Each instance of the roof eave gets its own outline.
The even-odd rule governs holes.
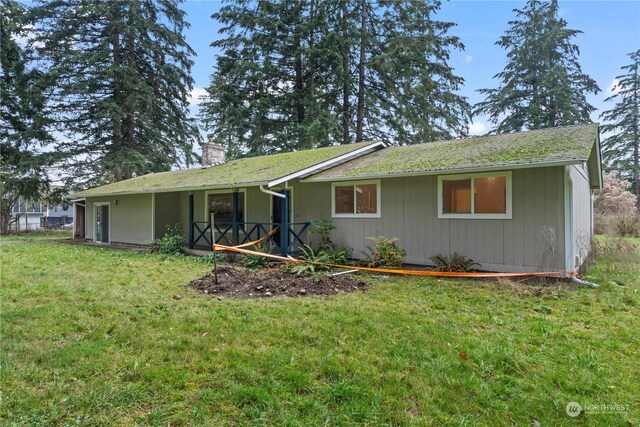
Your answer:
[[[587,161],[587,165],[589,176],[590,185],[592,189],[602,189],[603,177],[601,155],[600,139],[599,124],[598,126],[598,130],[596,134],[595,140],[591,150],[589,158]]]
[[[570,159],[559,161],[537,162],[509,164],[503,164],[491,166],[469,167],[456,168],[433,170],[427,170],[407,172],[394,172],[374,174],[368,174],[332,177],[312,177],[301,180],[301,182],[321,182],[344,181],[379,178],[392,177],[421,176],[434,175],[443,175],[464,172],[480,172],[502,170],[522,169],[540,167],[563,166],[573,164],[579,164],[588,160],[586,159]]]
[[[173,192],[196,191],[214,189],[218,189],[248,187],[257,187],[261,185],[266,185],[268,181],[258,181],[260,182],[239,183],[231,185],[209,185],[186,187],[179,187],[159,189],[155,190],[133,191],[110,192],[86,195],[81,192],[70,195],[70,197],[79,198],[87,198],[104,197],[141,194],[166,193]]]
[[[309,177],[317,173],[339,165],[377,150],[385,148],[387,145],[383,142],[376,142],[352,151],[298,171],[271,181],[266,184],[269,188],[273,187],[293,179]]]

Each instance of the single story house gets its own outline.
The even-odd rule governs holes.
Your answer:
[[[592,190],[601,188],[602,180],[598,124],[589,124],[508,134],[428,143],[401,147],[369,142],[227,161],[217,156],[222,147],[204,144],[202,157],[211,164],[200,168],[151,174],[87,190],[74,195],[78,221],[75,232],[78,237],[106,244],[147,244],[162,236],[167,225],[180,223],[190,247],[211,247],[211,217],[213,213],[216,242],[240,243],[258,238],[277,226],[280,230],[270,238],[282,253],[287,253],[316,237],[310,233],[309,222],[316,220],[332,220],[337,227],[331,238],[336,244],[351,247],[353,258],[360,258],[374,236],[398,237],[400,246],[406,250],[406,263],[429,265],[429,256],[456,252],[470,257],[481,264],[483,270],[512,272],[533,271],[573,271],[583,263],[589,251],[593,228]]]

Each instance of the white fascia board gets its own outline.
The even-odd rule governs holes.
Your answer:
[[[594,150],[597,164],[597,171],[592,171],[592,168],[589,168],[589,174],[597,173],[598,185],[597,189],[601,189],[603,182],[603,177],[601,155],[600,138],[599,130],[594,144],[590,158],[593,154]],[[594,189],[594,188],[591,184],[591,179],[589,179],[591,188]],[[588,159],[587,162],[588,165]]]
[[[235,185],[215,186],[184,187],[138,191],[133,191],[109,193],[103,193],[92,195],[90,195],[78,200],[84,200],[87,198],[92,198],[107,197],[129,195],[176,192],[196,191],[211,190],[219,190],[249,187],[257,187],[261,185],[267,185],[266,180],[261,182],[241,183]]]
[[[324,170],[342,163],[351,159],[359,157],[366,154],[371,151],[384,148],[387,146],[384,142],[376,142],[342,155],[303,169],[294,173],[277,179],[272,181],[267,184],[268,187],[273,187],[290,180],[311,175],[320,170]]]
[[[348,176],[339,177],[317,178],[311,177],[300,181],[304,183],[342,181],[350,181],[366,179],[373,179],[416,176],[447,175],[453,174],[498,171],[522,169],[527,169],[539,167],[563,166],[582,163],[586,161],[585,159],[575,159],[575,160],[528,163],[506,165],[500,165],[484,167],[474,167],[425,171],[391,173]]]

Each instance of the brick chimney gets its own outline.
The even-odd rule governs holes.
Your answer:
[[[202,155],[201,166],[210,166],[224,163],[226,159],[226,152],[225,148],[221,145],[210,142],[205,142],[201,144],[202,150]]]

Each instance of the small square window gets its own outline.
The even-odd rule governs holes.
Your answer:
[[[379,181],[369,182],[345,183],[335,184],[332,186],[333,192],[333,211],[332,213],[334,217],[380,217],[380,185]]]
[[[209,215],[213,213],[216,223],[229,223],[233,222],[233,193],[210,193],[208,196],[208,211]],[[236,222],[244,222],[244,193],[239,191],[238,200],[238,210],[236,213]]]
[[[511,219],[511,172],[501,172],[499,173],[483,173],[464,175],[442,176],[438,178],[439,206],[438,217],[443,218],[461,218]]]

